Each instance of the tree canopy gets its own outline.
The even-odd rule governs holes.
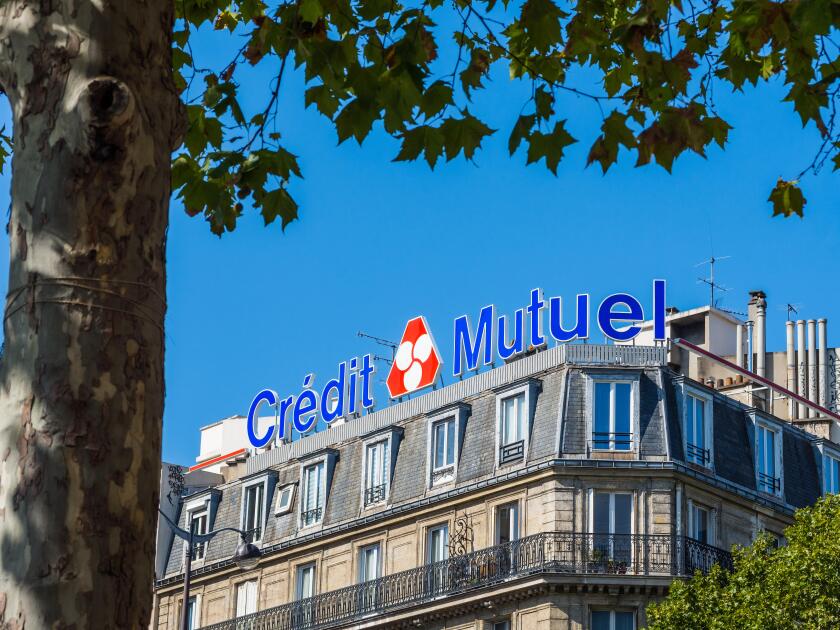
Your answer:
[[[690,628],[694,630],[786,630],[791,629],[828,630],[840,627],[840,496],[830,495],[813,506],[798,511],[793,525],[785,531],[786,543],[777,548],[775,539],[768,534],[762,534],[751,547],[735,550],[735,569],[731,574],[717,566],[707,575],[697,574],[689,581],[673,583],[668,598],[658,604],[652,604],[648,609],[648,630],[671,630],[675,628]]]
[[[173,159],[173,187],[190,215],[203,215],[217,234],[233,230],[246,202],[259,210],[267,224],[279,218],[284,226],[297,217],[297,206],[287,184],[302,175],[293,148],[285,145],[273,123],[278,114],[278,97],[289,63],[303,70],[307,84],[305,106],[313,106],[334,124],[340,143],[352,138],[361,143],[376,125],[401,142],[396,161],[423,160],[431,167],[460,155],[471,160],[487,136],[497,132],[473,113],[473,98],[488,86],[487,75],[495,64],[505,64],[512,80],[528,82],[531,95],[507,130],[511,156],[522,149],[528,164],[541,161],[555,174],[567,146],[579,140],[590,144],[587,162],[606,171],[618,161],[622,147],[638,167],[653,162],[671,172],[675,159],[688,150],[704,157],[709,144],[725,145],[731,128],[715,108],[715,89],[738,90],[777,78],[785,83],[788,100],[804,125],[814,125],[821,139],[811,156],[803,156],[802,172],[778,179],[769,196],[774,215],[802,215],[805,202],[798,180],[827,164],[840,169],[840,137],[836,124],[840,47],[835,37],[840,20],[840,0],[581,0],[577,2],[485,0],[425,0],[413,3],[394,0],[298,0],[294,2],[264,2],[260,0],[175,0],[177,22],[173,45],[173,63],[189,122],[185,142]],[[569,92],[589,100],[600,112],[602,124],[585,138],[575,139],[567,129],[568,114],[555,106],[559,92]],[[219,67],[207,68],[193,53],[192,40],[202,28],[228,32],[241,47]],[[271,76],[268,100],[251,112],[242,106],[240,68],[259,65]],[[12,142],[0,130],[0,167]]]

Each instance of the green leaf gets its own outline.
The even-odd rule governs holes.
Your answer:
[[[465,110],[462,118],[446,118],[439,128],[443,136],[443,144],[447,161],[452,161],[462,150],[466,159],[471,160],[475,152],[480,146],[483,138],[496,132],[474,117]]]
[[[264,225],[269,225],[279,217],[281,218],[281,228],[284,229],[290,223],[298,218],[298,205],[285,189],[281,187],[264,193],[254,195],[255,202],[259,208],[264,220]]]
[[[565,120],[560,120],[555,125],[551,133],[534,132],[529,138],[529,146],[527,154],[527,165],[544,158],[546,165],[552,173],[556,175],[558,165],[564,154],[564,149],[577,141],[565,130]]]
[[[431,118],[439,113],[448,105],[453,104],[453,95],[452,88],[447,84],[441,81],[436,81],[427,88],[421,97],[420,106],[420,110],[427,119]]]
[[[414,161],[423,153],[429,167],[433,169],[443,150],[443,132],[438,128],[425,125],[421,125],[407,131],[401,135],[402,143],[400,150],[394,161]]]
[[[299,14],[302,20],[311,24],[315,24],[320,18],[324,16],[324,10],[319,0],[301,0],[298,6]]]
[[[515,123],[509,138],[508,146],[510,155],[513,155],[521,144],[522,140],[530,135],[530,131],[536,122],[536,115],[520,115]]]
[[[314,103],[319,112],[329,118],[333,117],[339,106],[339,99],[335,97],[333,91],[325,85],[317,85],[307,89],[305,93],[305,106],[307,107]]]
[[[796,180],[787,181],[779,178],[768,200],[773,204],[773,216],[781,215],[785,217],[789,217],[795,214],[802,218],[803,210],[806,201],[800,188]]]

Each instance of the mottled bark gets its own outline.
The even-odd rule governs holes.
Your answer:
[[[163,0],[42,0],[35,2],[0,0],[0,84],[12,104],[14,120],[11,209],[8,227],[11,244],[9,287],[4,318],[5,348],[0,369],[0,628],[143,628],[150,614],[164,388],[163,375],[165,288],[165,246],[170,185],[170,153],[179,134],[179,104],[171,79],[172,1]]]

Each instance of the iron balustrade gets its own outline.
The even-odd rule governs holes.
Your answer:
[[[499,462],[500,464],[504,464],[522,460],[524,456],[524,440],[520,440],[500,447]]]
[[[710,462],[710,450],[701,447],[691,443],[686,443],[686,451],[689,461],[705,466]]]
[[[759,471],[758,475],[759,485],[759,489],[772,494],[776,494],[780,489],[780,478],[765,474]]]
[[[385,500],[387,485],[385,484],[373,486],[365,489],[364,505],[367,506],[375,504]]]
[[[317,507],[312,509],[301,512],[301,516],[302,526],[306,526],[311,525],[320,522],[322,515],[322,507]]]
[[[593,449],[600,450],[616,450],[631,451],[633,442],[632,437],[633,433],[613,432],[603,432],[593,431],[593,436],[592,443]]]
[[[730,569],[733,562],[728,552],[685,537],[668,535],[606,534],[546,532],[535,535],[332,591],[205,627],[204,630],[294,630],[327,628],[411,607],[427,602],[465,593],[517,578],[542,574],[578,575],[585,574],[610,574],[618,576],[688,576],[699,570],[706,573],[715,563]]]

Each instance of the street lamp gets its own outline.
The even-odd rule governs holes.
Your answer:
[[[181,528],[159,509],[159,512],[175,535],[187,542],[186,559],[181,617],[181,630],[191,630],[188,625],[189,621],[188,613],[192,555],[194,544],[207,543],[219,533],[232,530],[240,535],[240,542],[235,551],[232,559],[241,570],[251,570],[257,565],[261,556],[261,550],[255,545],[247,541],[248,532],[234,528],[223,528],[203,534],[194,533],[192,530],[188,531]]]

